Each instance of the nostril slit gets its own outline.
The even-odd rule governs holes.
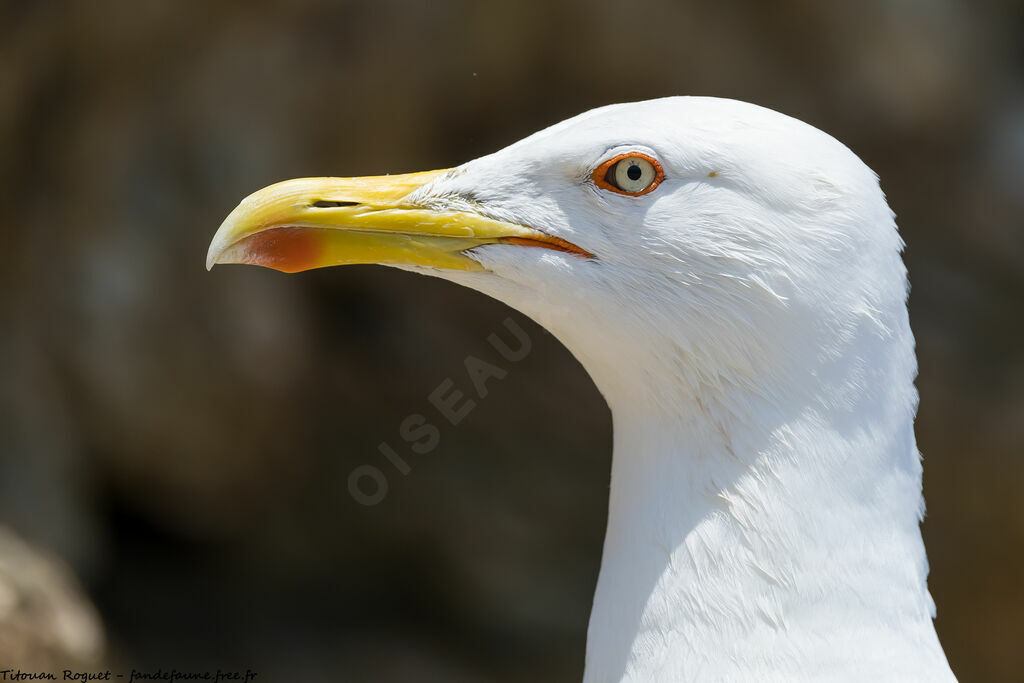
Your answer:
[[[355,206],[359,204],[359,202],[345,201],[334,201],[321,200],[314,202],[311,206],[314,208],[323,208],[346,207]]]

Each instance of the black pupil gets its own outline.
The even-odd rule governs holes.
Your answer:
[[[629,167],[626,174],[630,179],[634,181],[639,180],[642,174],[642,169],[635,163]]]

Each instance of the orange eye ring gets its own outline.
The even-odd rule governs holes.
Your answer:
[[[591,176],[593,181],[599,188],[623,195],[635,197],[644,195],[656,189],[664,179],[664,169],[658,160],[646,154],[638,152],[628,152],[616,156],[604,162],[594,170]],[[619,162],[632,158],[642,159],[651,165],[655,172],[655,176],[651,182],[641,190],[632,192],[622,189],[615,184],[615,167]]]

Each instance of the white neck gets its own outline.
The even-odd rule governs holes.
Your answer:
[[[922,508],[920,463],[913,436],[913,378],[885,376],[906,359],[895,358],[893,363],[880,362],[881,381],[853,392],[832,409],[812,395],[780,388],[760,397],[743,388],[721,385],[704,392],[677,391],[668,398],[669,387],[631,386],[591,368],[612,409],[615,433],[608,528],[588,637],[585,682],[870,680],[877,681],[953,681],[932,624],[934,607],[926,587],[927,561],[918,527]],[[851,385],[845,375],[860,363],[831,363],[835,384]]]
[[[756,249],[741,240],[736,257],[689,246],[674,248],[652,237],[642,265],[599,263],[590,268],[550,267],[534,273],[531,262],[497,249],[484,263],[506,277],[492,278],[473,273],[447,277],[505,300],[557,335],[585,367],[609,403],[613,415],[614,445],[608,528],[588,636],[585,683],[713,681],[954,681],[933,628],[934,606],[926,588],[927,562],[919,528],[923,507],[920,460],[913,433],[916,364],[906,305],[906,277],[894,224],[873,176],[866,172],[845,204],[813,217],[814,231],[806,234],[787,225],[758,239],[745,224],[738,234],[753,238]],[[692,241],[702,234],[688,219],[686,237]],[[751,252],[764,255],[764,263],[748,264]]]

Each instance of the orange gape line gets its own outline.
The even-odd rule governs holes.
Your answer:
[[[244,239],[241,244],[244,249],[243,262],[270,268],[286,273],[295,273],[331,264],[321,262],[323,238],[316,230],[299,227],[279,227],[261,231]],[[523,246],[540,247],[589,258],[594,257],[591,253],[561,238],[544,235],[537,238],[505,237],[499,238],[498,242]]]
[[[560,238],[552,236],[546,236],[542,239],[538,239],[517,237],[503,237],[498,240],[502,243],[546,248],[566,253],[569,253],[588,258],[592,258],[593,254],[572,243]]]
[[[316,235],[312,231],[297,227],[283,227],[265,230],[248,237],[244,241],[246,263],[267,267],[286,273],[299,272],[317,267],[318,258],[321,252]]]

